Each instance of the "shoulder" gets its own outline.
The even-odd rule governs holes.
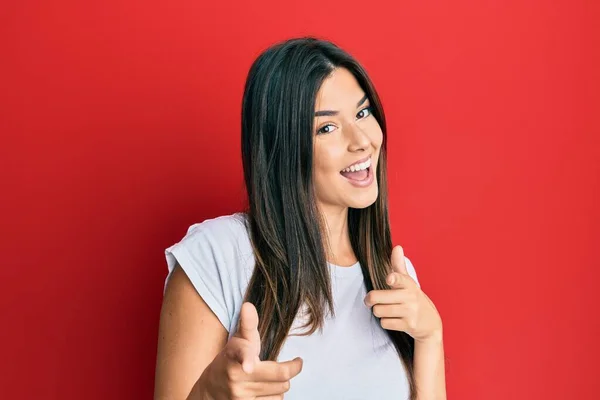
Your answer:
[[[234,214],[221,216],[204,220],[203,222],[195,223],[189,226],[186,234],[184,238],[207,239],[217,239],[220,241],[232,243],[237,239],[241,239],[248,235],[247,226],[247,218],[245,213],[236,213]]]
[[[197,267],[200,267],[199,263],[211,265],[219,269],[224,269],[230,272],[234,269],[244,266],[249,260],[253,254],[247,227],[247,216],[243,212],[207,219],[202,222],[193,224],[189,226],[185,235],[180,241],[167,249],[166,253],[182,253],[192,259]]]
[[[241,306],[241,301],[253,269],[254,263],[253,253],[246,227],[247,215],[240,213],[221,216],[190,225],[185,235],[182,239],[165,250],[168,272],[165,281],[165,287],[173,273],[176,265],[180,266],[200,295],[221,321],[225,328],[229,330],[234,317]]]
[[[201,222],[193,224],[189,226],[185,235],[175,246],[185,247],[189,250],[197,250],[201,249],[205,254],[216,256],[218,259],[220,255],[231,255],[234,253],[245,253],[251,250],[251,246],[247,227],[247,216],[242,213],[235,213],[235,214],[219,216],[214,218],[207,219]]]

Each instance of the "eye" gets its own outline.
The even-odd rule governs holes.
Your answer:
[[[371,106],[369,106],[358,112],[357,117],[359,119],[363,119],[371,115]]]
[[[317,132],[317,134],[324,134],[331,133],[335,126],[332,124],[327,124],[319,129]]]

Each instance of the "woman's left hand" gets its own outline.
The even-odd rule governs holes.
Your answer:
[[[391,259],[392,271],[387,277],[387,283],[392,288],[384,290],[371,290],[364,299],[365,304],[371,308],[374,315],[381,318],[380,322],[382,327],[387,330],[404,331],[418,342],[442,341],[442,323],[441,318],[434,304],[407,272],[403,250],[401,246],[395,246],[392,252]]]

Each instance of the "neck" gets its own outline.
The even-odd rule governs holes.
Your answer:
[[[336,208],[320,207],[325,222],[325,226],[323,232],[325,236],[324,241],[324,247],[327,261],[335,265],[342,266],[348,266],[356,263],[356,258],[350,242],[348,226],[348,207]]]

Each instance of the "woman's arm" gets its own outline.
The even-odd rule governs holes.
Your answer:
[[[227,331],[215,315],[197,292],[181,267],[177,265],[166,287],[160,318],[155,384],[154,400],[181,400],[188,399],[193,387],[195,393],[199,393],[199,378],[205,369],[226,344],[228,335]]]
[[[417,392],[417,400],[446,400],[445,374],[444,351],[442,333],[425,341],[415,341],[414,365],[414,369]]]
[[[403,250],[401,246],[395,246],[392,252],[391,262],[393,271],[387,277],[387,283],[392,289],[372,290],[365,296],[365,304],[372,309],[373,314],[380,318],[381,326],[385,329],[405,332],[415,339],[415,350],[413,363],[417,393],[417,400],[446,400],[446,394],[442,320],[434,304],[407,271]]]

